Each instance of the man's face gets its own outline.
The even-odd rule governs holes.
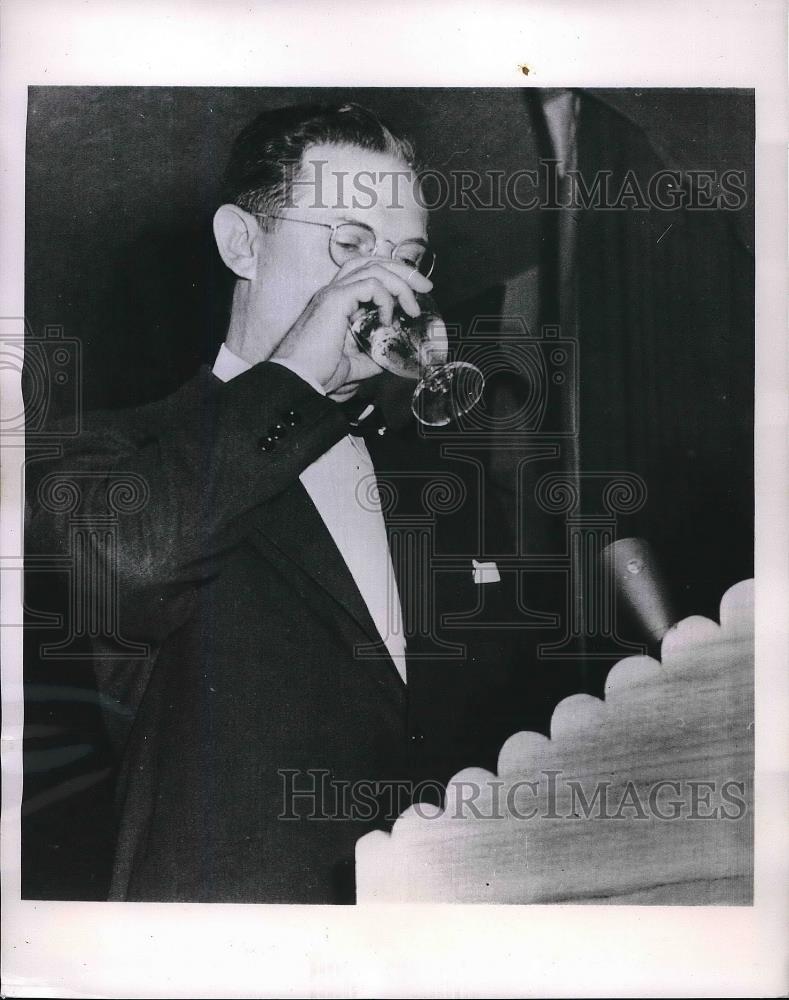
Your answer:
[[[260,255],[255,284],[254,309],[264,337],[275,347],[299,317],[314,294],[331,281],[340,269],[329,254],[330,228],[304,223],[362,222],[373,230],[378,240],[377,255],[382,262],[390,259],[392,247],[403,240],[427,238],[427,213],[414,196],[414,174],[403,161],[388,155],[354,147],[323,145],[307,149],[288,205],[275,213],[286,220],[275,222],[272,232],[260,231]]]

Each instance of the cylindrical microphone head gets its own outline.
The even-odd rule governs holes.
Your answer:
[[[678,620],[669,595],[669,590],[650,545],[643,538],[623,538],[612,543],[602,550],[600,557],[606,572],[613,577],[618,602],[632,617],[635,623],[652,642],[658,643]]]

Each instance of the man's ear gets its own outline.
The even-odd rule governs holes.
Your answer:
[[[224,204],[216,211],[213,222],[214,235],[219,252],[226,266],[240,278],[252,280],[256,277],[260,246],[260,231],[255,217],[237,206],[230,204]]]

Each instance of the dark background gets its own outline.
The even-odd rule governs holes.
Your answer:
[[[620,526],[620,534],[641,534],[651,541],[667,572],[678,613],[715,615],[725,587],[753,573],[753,93],[740,91],[579,91],[578,167],[586,177],[603,168],[620,178],[630,169],[644,182],[660,167],[745,171],[750,199],[741,211],[586,211],[577,216],[573,328],[579,347],[580,433],[575,461],[579,470],[638,473],[648,486],[648,503]],[[34,339],[54,324],[81,344],[82,402],[86,409],[132,405],[167,395],[213,357],[224,336],[230,286],[210,237],[217,186],[233,136],[261,109],[310,100],[354,100],[379,112],[394,130],[414,137],[422,161],[441,170],[535,168],[538,158],[552,155],[539,94],[534,90],[161,88],[45,87],[29,91],[26,206],[26,316]],[[91,698],[90,663],[42,664],[37,659],[37,633],[31,628],[26,655],[28,749],[23,860],[23,896],[102,898],[111,840],[108,835],[109,759]],[[498,314],[519,297],[531,337],[542,323],[564,322],[555,213],[545,211],[455,212],[437,211],[430,228],[438,256],[435,295],[446,316],[467,332],[474,316]],[[494,412],[515,404],[519,387],[493,377],[486,404]],[[53,603],[52,582],[31,575],[25,595],[28,608],[36,610]],[[506,492],[510,480],[492,435],[489,468]],[[41,685],[54,684],[84,694],[69,710]],[[538,515],[527,510],[525,536],[539,550]],[[63,752],[73,743],[87,748],[76,761]],[[525,512],[512,503],[512,536]],[[66,405],[53,393],[48,420]],[[55,719],[62,732],[47,731]]]

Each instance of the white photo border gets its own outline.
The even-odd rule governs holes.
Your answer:
[[[757,180],[756,210],[757,382],[756,415],[757,719],[755,903],[751,908],[488,906],[282,907],[248,905],[39,902],[19,900],[19,805],[21,798],[22,661],[20,628],[0,628],[3,673],[2,992],[8,996],[530,996],[597,995],[770,996],[787,992],[787,962],[789,673],[786,669],[789,542],[788,524],[786,289],[786,5],[719,0],[713,5],[674,0],[502,2],[476,7],[466,3],[275,3],[193,0],[5,0],[1,13],[0,105],[2,128],[0,317],[24,317],[24,179],[26,103],[28,85],[436,86],[755,87]],[[0,556],[10,561],[21,556],[21,448],[3,448]],[[21,620],[21,574],[3,574],[2,623]],[[2,414],[21,412],[19,380],[2,371]]]

